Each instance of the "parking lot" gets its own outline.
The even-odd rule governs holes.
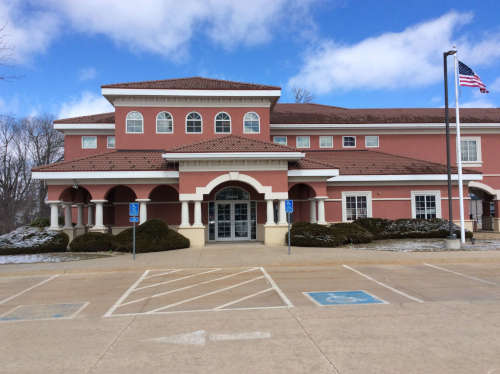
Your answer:
[[[248,372],[257,373],[500,373],[500,263],[454,263],[440,264],[422,263],[411,265],[392,264],[366,265],[182,268],[162,268],[137,271],[92,272],[0,277],[0,329],[3,343],[0,349],[1,371],[7,373],[121,373],[125,372],[220,373]]]

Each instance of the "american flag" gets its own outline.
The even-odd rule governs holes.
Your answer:
[[[486,88],[486,86],[481,80],[479,76],[469,67],[463,63],[459,61],[459,83],[461,86],[474,87],[478,87],[481,93],[490,93]]]

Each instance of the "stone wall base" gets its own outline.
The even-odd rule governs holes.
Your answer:
[[[190,247],[203,247],[205,244],[205,228],[206,227],[203,226],[199,227],[179,227],[177,230],[178,233],[184,236],[190,240]]]
[[[471,231],[472,233],[473,229],[473,220],[464,220],[464,224],[465,230]],[[456,220],[452,221],[458,226],[460,226],[460,220]]]
[[[267,246],[280,246],[285,245],[286,234],[288,231],[288,225],[264,225],[264,244]]]

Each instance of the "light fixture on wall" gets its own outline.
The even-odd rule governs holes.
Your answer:
[[[76,180],[73,180],[73,183],[72,188],[76,190],[80,187],[79,186]]]

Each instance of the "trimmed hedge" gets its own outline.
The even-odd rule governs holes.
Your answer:
[[[160,220],[152,219],[136,227],[136,253],[163,251],[175,249],[188,248],[190,244],[189,240],[180,234],[169,228],[167,224]],[[129,228],[114,236],[112,234],[92,233],[92,232],[81,235],[75,238],[70,245],[71,251],[86,251],[84,252],[113,250],[124,252],[131,252],[132,248],[133,228]]]
[[[89,232],[82,235],[76,237],[70,244],[70,250],[76,252],[108,251],[114,250],[116,247],[115,239],[113,235],[108,233]]]
[[[41,228],[50,226],[50,222],[49,218],[41,217],[39,217],[37,218],[31,222],[30,226],[33,227],[37,227]]]
[[[28,226],[23,226],[10,233],[0,236],[0,255],[13,255],[34,254],[56,252],[62,252],[66,251],[68,245],[69,239],[68,235],[62,232],[54,232],[44,229]]]
[[[363,227],[354,223],[340,223],[336,224],[331,224],[330,229],[338,238],[343,237],[343,244],[347,244],[368,243],[372,241],[374,237],[371,233]]]
[[[291,237],[291,244],[295,246],[312,247],[336,247],[351,243],[367,243],[373,241],[373,236],[369,231],[358,225],[350,223],[340,223],[327,226],[305,222],[299,222],[293,224],[290,231]],[[288,233],[286,239],[288,241]]]

